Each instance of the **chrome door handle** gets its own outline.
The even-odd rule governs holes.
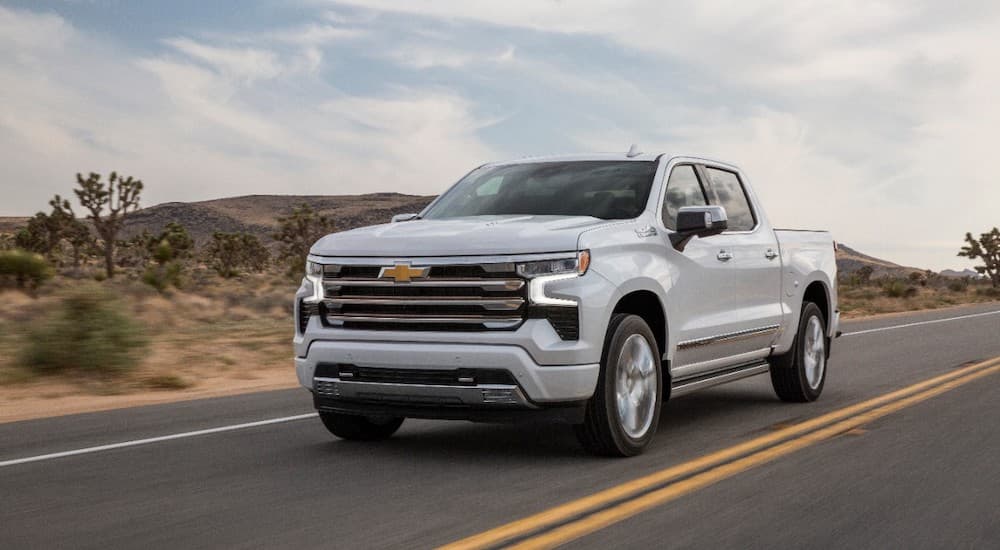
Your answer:
[[[720,251],[717,255],[717,259],[724,262],[728,261],[734,258],[733,254],[727,251],[723,250],[724,251]]]
[[[774,250],[769,248],[765,253],[765,257],[769,260],[771,260],[775,259],[778,255],[778,253]]]

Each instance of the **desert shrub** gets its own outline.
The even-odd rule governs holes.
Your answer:
[[[231,233],[215,232],[205,251],[209,264],[221,277],[228,278],[236,276],[243,270],[258,272],[263,271],[270,262],[270,254],[256,236],[245,233]]]
[[[148,267],[143,273],[141,278],[144,283],[151,286],[160,292],[164,292],[170,285],[179,288],[182,286],[182,265],[178,262],[169,262],[171,263],[153,265]]]
[[[44,281],[52,277],[53,271],[46,260],[41,255],[21,250],[15,249],[0,252],[0,287],[9,286],[34,289],[41,285]]]
[[[155,375],[150,377],[145,380],[145,384],[148,388],[160,390],[178,390],[190,387],[192,383],[179,376],[171,374],[164,374],[160,375]]]
[[[949,291],[956,292],[965,292],[968,287],[968,282],[963,280],[956,280],[948,283],[947,287]]]
[[[1000,298],[1000,288],[985,287],[983,288],[977,288],[975,292],[979,295],[994,298]]]
[[[918,295],[918,289],[914,286],[907,284],[901,280],[893,280],[888,282],[883,286],[883,290],[886,296],[893,298],[909,298]]]
[[[124,311],[124,305],[106,290],[92,285],[76,289],[62,296],[58,307],[52,308],[52,313],[30,327],[20,360],[23,367],[40,374],[51,374],[67,372],[109,378],[124,374],[139,364],[138,355],[147,342],[139,326]]]

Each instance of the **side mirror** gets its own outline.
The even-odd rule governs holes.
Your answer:
[[[409,221],[417,218],[420,214],[412,213],[404,213],[395,215],[391,218],[391,222],[394,223]]]
[[[671,244],[678,250],[683,251],[688,241],[695,237],[706,237],[722,233],[728,228],[728,218],[724,206],[687,206],[679,209],[677,218],[676,231],[670,235]]]

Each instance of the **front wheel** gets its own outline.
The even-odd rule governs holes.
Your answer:
[[[404,421],[403,417],[372,417],[320,411],[319,416],[325,427],[334,435],[343,439],[372,441],[386,439],[396,432]]]
[[[810,402],[816,400],[822,392],[825,382],[829,343],[826,333],[826,324],[821,310],[815,303],[807,302],[803,306],[794,343],[791,349],[786,353],[772,358],[770,372],[773,388],[779,398],[789,402]]]
[[[662,383],[660,353],[654,335],[644,320],[636,315],[619,314],[612,318],[606,337],[600,374],[595,394],[588,403],[584,423],[575,427],[577,438],[585,449],[594,454],[610,456],[632,456],[641,453],[652,439],[657,429],[662,399]]]

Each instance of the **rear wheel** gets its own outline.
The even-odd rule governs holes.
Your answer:
[[[808,402],[816,400],[822,392],[825,382],[829,342],[826,333],[826,324],[821,310],[815,303],[807,302],[803,306],[795,341],[791,350],[785,354],[773,357],[770,361],[770,373],[774,390],[780,399],[790,402]]]
[[[658,425],[662,395],[662,383],[660,355],[654,335],[643,319],[635,315],[619,314],[612,318],[605,341],[601,370],[595,394],[588,403],[584,423],[575,427],[576,435],[583,447],[591,453],[609,456],[632,456],[641,453],[654,436]]]
[[[404,421],[404,417],[370,417],[320,411],[319,415],[325,427],[334,435],[342,439],[355,440],[364,440],[369,441],[386,439],[396,432]]]

